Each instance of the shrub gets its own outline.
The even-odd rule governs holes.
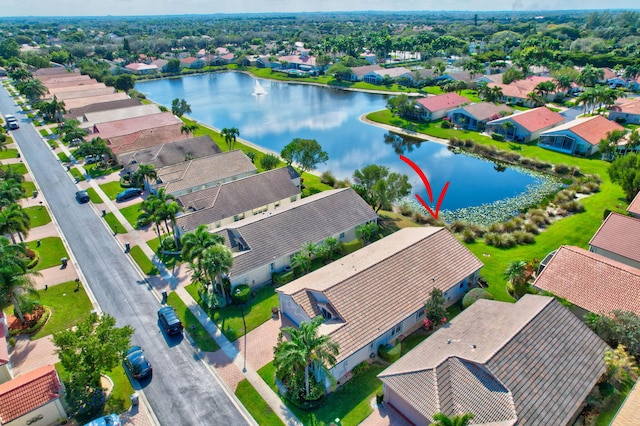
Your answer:
[[[472,148],[475,146],[475,142],[471,139],[466,139],[464,142],[464,147],[467,148],[471,149]]]
[[[406,217],[408,217],[412,216],[413,212],[413,210],[409,204],[407,203],[403,203],[398,206],[399,212],[402,215]]]
[[[389,345],[391,344],[380,345],[378,349],[378,354],[380,358],[387,362],[392,363],[396,361],[400,358],[401,352],[401,345],[403,344],[399,343],[394,346]]]
[[[173,236],[166,236],[162,238],[160,245],[160,249],[165,251],[169,251],[173,252],[178,250],[174,239]]]
[[[293,270],[288,270],[290,271],[280,272],[276,272],[272,273],[272,282],[276,285],[278,286],[286,284],[294,280],[295,276]]]
[[[505,152],[502,154],[502,158],[510,162],[515,163],[519,162],[519,161],[521,157],[519,154],[510,152]]]
[[[556,164],[554,167],[554,172],[560,175],[565,175],[569,174],[570,171],[571,173],[571,167],[565,164]]]
[[[524,231],[516,231],[512,233],[512,234],[517,243],[522,245],[523,244],[531,244],[535,243],[535,235],[531,233]]]
[[[497,222],[492,224],[491,224],[488,229],[489,232],[494,233],[504,233],[505,231],[505,227],[504,223]]]
[[[561,203],[573,200],[575,197],[575,193],[572,191],[568,190],[564,189],[566,190],[559,191],[556,195],[555,200],[554,198],[554,203],[558,204]]]
[[[366,361],[362,361],[362,362],[358,364],[353,368],[351,372],[353,376],[354,377],[358,376],[369,370],[370,364]]]
[[[533,214],[528,217],[529,222],[537,226],[538,227],[543,227],[549,223],[549,221],[547,217],[543,214],[544,215],[534,214]]]
[[[585,210],[583,205],[579,202],[577,200],[573,200],[573,201],[566,202],[561,204],[560,207],[561,208],[569,212],[574,213],[579,213],[584,211]]]
[[[498,234],[494,232],[487,232],[484,236],[484,240],[485,244],[492,246],[495,246],[495,243],[499,234]]]
[[[473,288],[466,293],[462,300],[462,305],[463,309],[466,309],[476,301],[482,299],[493,300],[494,298],[492,294],[486,290],[482,288]]]
[[[324,172],[323,172],[320,178],[321,182],[332,187],[334,187],[336,182],[336,179],[330,171],[326,171]]]
[[[524,226],[524,230],[529,233],[536,235],[538,235],[540,231],[537,225],[533,223],[526,223]]]
[[[246,284],[241,284],[236,286],[231,293],[232,302],[237,305],[245,303],[251,298],[251,288]]]
[[[505,140],[505,136],[501,134],[495,132],[491,134],[492,139],[498,141],[503,141]]]
[[[252,151],[248,151],[246,154],[246,155],[251,161],[253,163],[255,162],[256,154],[256,153]]]
[[[467,227],[467,223],[463,221],[459,220],[455,220],[450,226],[451,231],[455,233],[459,233],[464,231]]]
[[[584,186],[589,192],[590,193],[596,193],[600,191],[600,184],[596,182],[587,182]]]
[[[476,237],[480,238],[484,236],[484,235],[487,231],[485,227],[481,225],[473,223],[469,224],[469,229],[474,233]]]
[[[462,238],[463,242],[468,243],[466,244],[474,243],[476,238],[475,234],[471,229],[467,228],[462,233]]]
[[[362,248],[363,245],[361,240],[360,239],[356,239],[356,240],[346,243],[342,243],[341,246],[341,252],[345,255],[347,255],[356,251],[361,248]]]
[[[441,123],[441,128],[445,129],[449,129],[453,126],[452,125],[449,121],[445,120],[444,119]]]
[[[462,147],[466,144],[465,143],[463,140],[456,138],[451,138],[449,139],[449,143],[451,146],[458,147]]]

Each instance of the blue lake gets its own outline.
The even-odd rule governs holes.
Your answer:
[[[266,94],[255,95],[256,79],[244,73],[228,72],[149,81],[136,83],[136,88],[154,102],[170,107],[172,100],[176,98],[186,99],[193,111],[188,115],[197,121],[219,129],[234,127],[239,129],[241,138],[277,153],[294,138],[316,139],[328,153],[330,161],[318,167],[319,171],[330,170],[338,179],[351,178],[355,170],[370,164],[385,165],[393,171],[408,175],[413,188],[425,200],[429,200],[419,176],[405,163],[398,158],[401,153],[421,167],[431,183],[435,202],[446,181],[450,184],[441,208],[450,211],[491,205],[517,196],[531,202],[532,193],[538,193],[546,183],[546,179],[538,175],[512,168],[500,169],[492,162],[462,154],[455,154],[445,146],[434,142],[414,143],[390,135],[386,130],[360,121],[361,115],[386,108],[387,96],[347,91],[309,85],[258,80]]]

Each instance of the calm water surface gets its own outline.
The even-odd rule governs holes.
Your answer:
[[[331,157],[328,163],[317,168],[321,171],[329,170],[339,179],[350,178],[355,170],[370,164],[386,165],[392,170],[409,176],[414,192],[419,192],[424,200],[429,199],[419,178],[410,167],[398,158],[401,152],[422,168],[429,179],[436,199],[447,181],[451,183],[441,208],[451,210],[488,204],[523,193],[527,188],[540,184],[540,178],[509,168],[498,172],[494,163],[449,151],[446,146],[431,142],[415,144],[390,136],[386,130],[360,122],[359,117],[363,114],[385,108],[387,96],[340,90],[307,85],[258,80],[266,94],[255,96],[256,79],[243,73],[230,72],[190,76],[174,79],[166,79],[137,83],[135,88],[155,102],[169,107],[174,98],[185,99],[191,106],[192,112],[190,116],[198,121],[220,129],[234,127],[239,129],[240,137],[277,153],[294,138],[316,139]]]

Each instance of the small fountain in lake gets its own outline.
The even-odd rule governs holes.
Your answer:
[[[259,81],[260,80],[255,80],[255,86],[254,90],[253,95],[258,96],[259,96],[267,94],[266,90],[263,88]]]

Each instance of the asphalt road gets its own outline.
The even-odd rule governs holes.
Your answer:
[[[185,338],[166,338],[159,328],[156,313],[161,304],[106,227],[91,204],[78,204],[74,197],[76,186],[33,126],[26,121],[26,117],[4,89],[0,91],[0,109],[3,114],[14,114],[20,123],[20,129],[13,131],[13,135],[41,190],[70,248],[100,308],[116,318],[119,326],[127,324],[135,328],[133,343],[141,346],[153,367],[153,378],[142,384],[144,393],[160,423],[164,425],[209,425],[218,424],[227,426],[255,424],[234,396],[225,391],[220,379],[198,357],[195,350]]]

